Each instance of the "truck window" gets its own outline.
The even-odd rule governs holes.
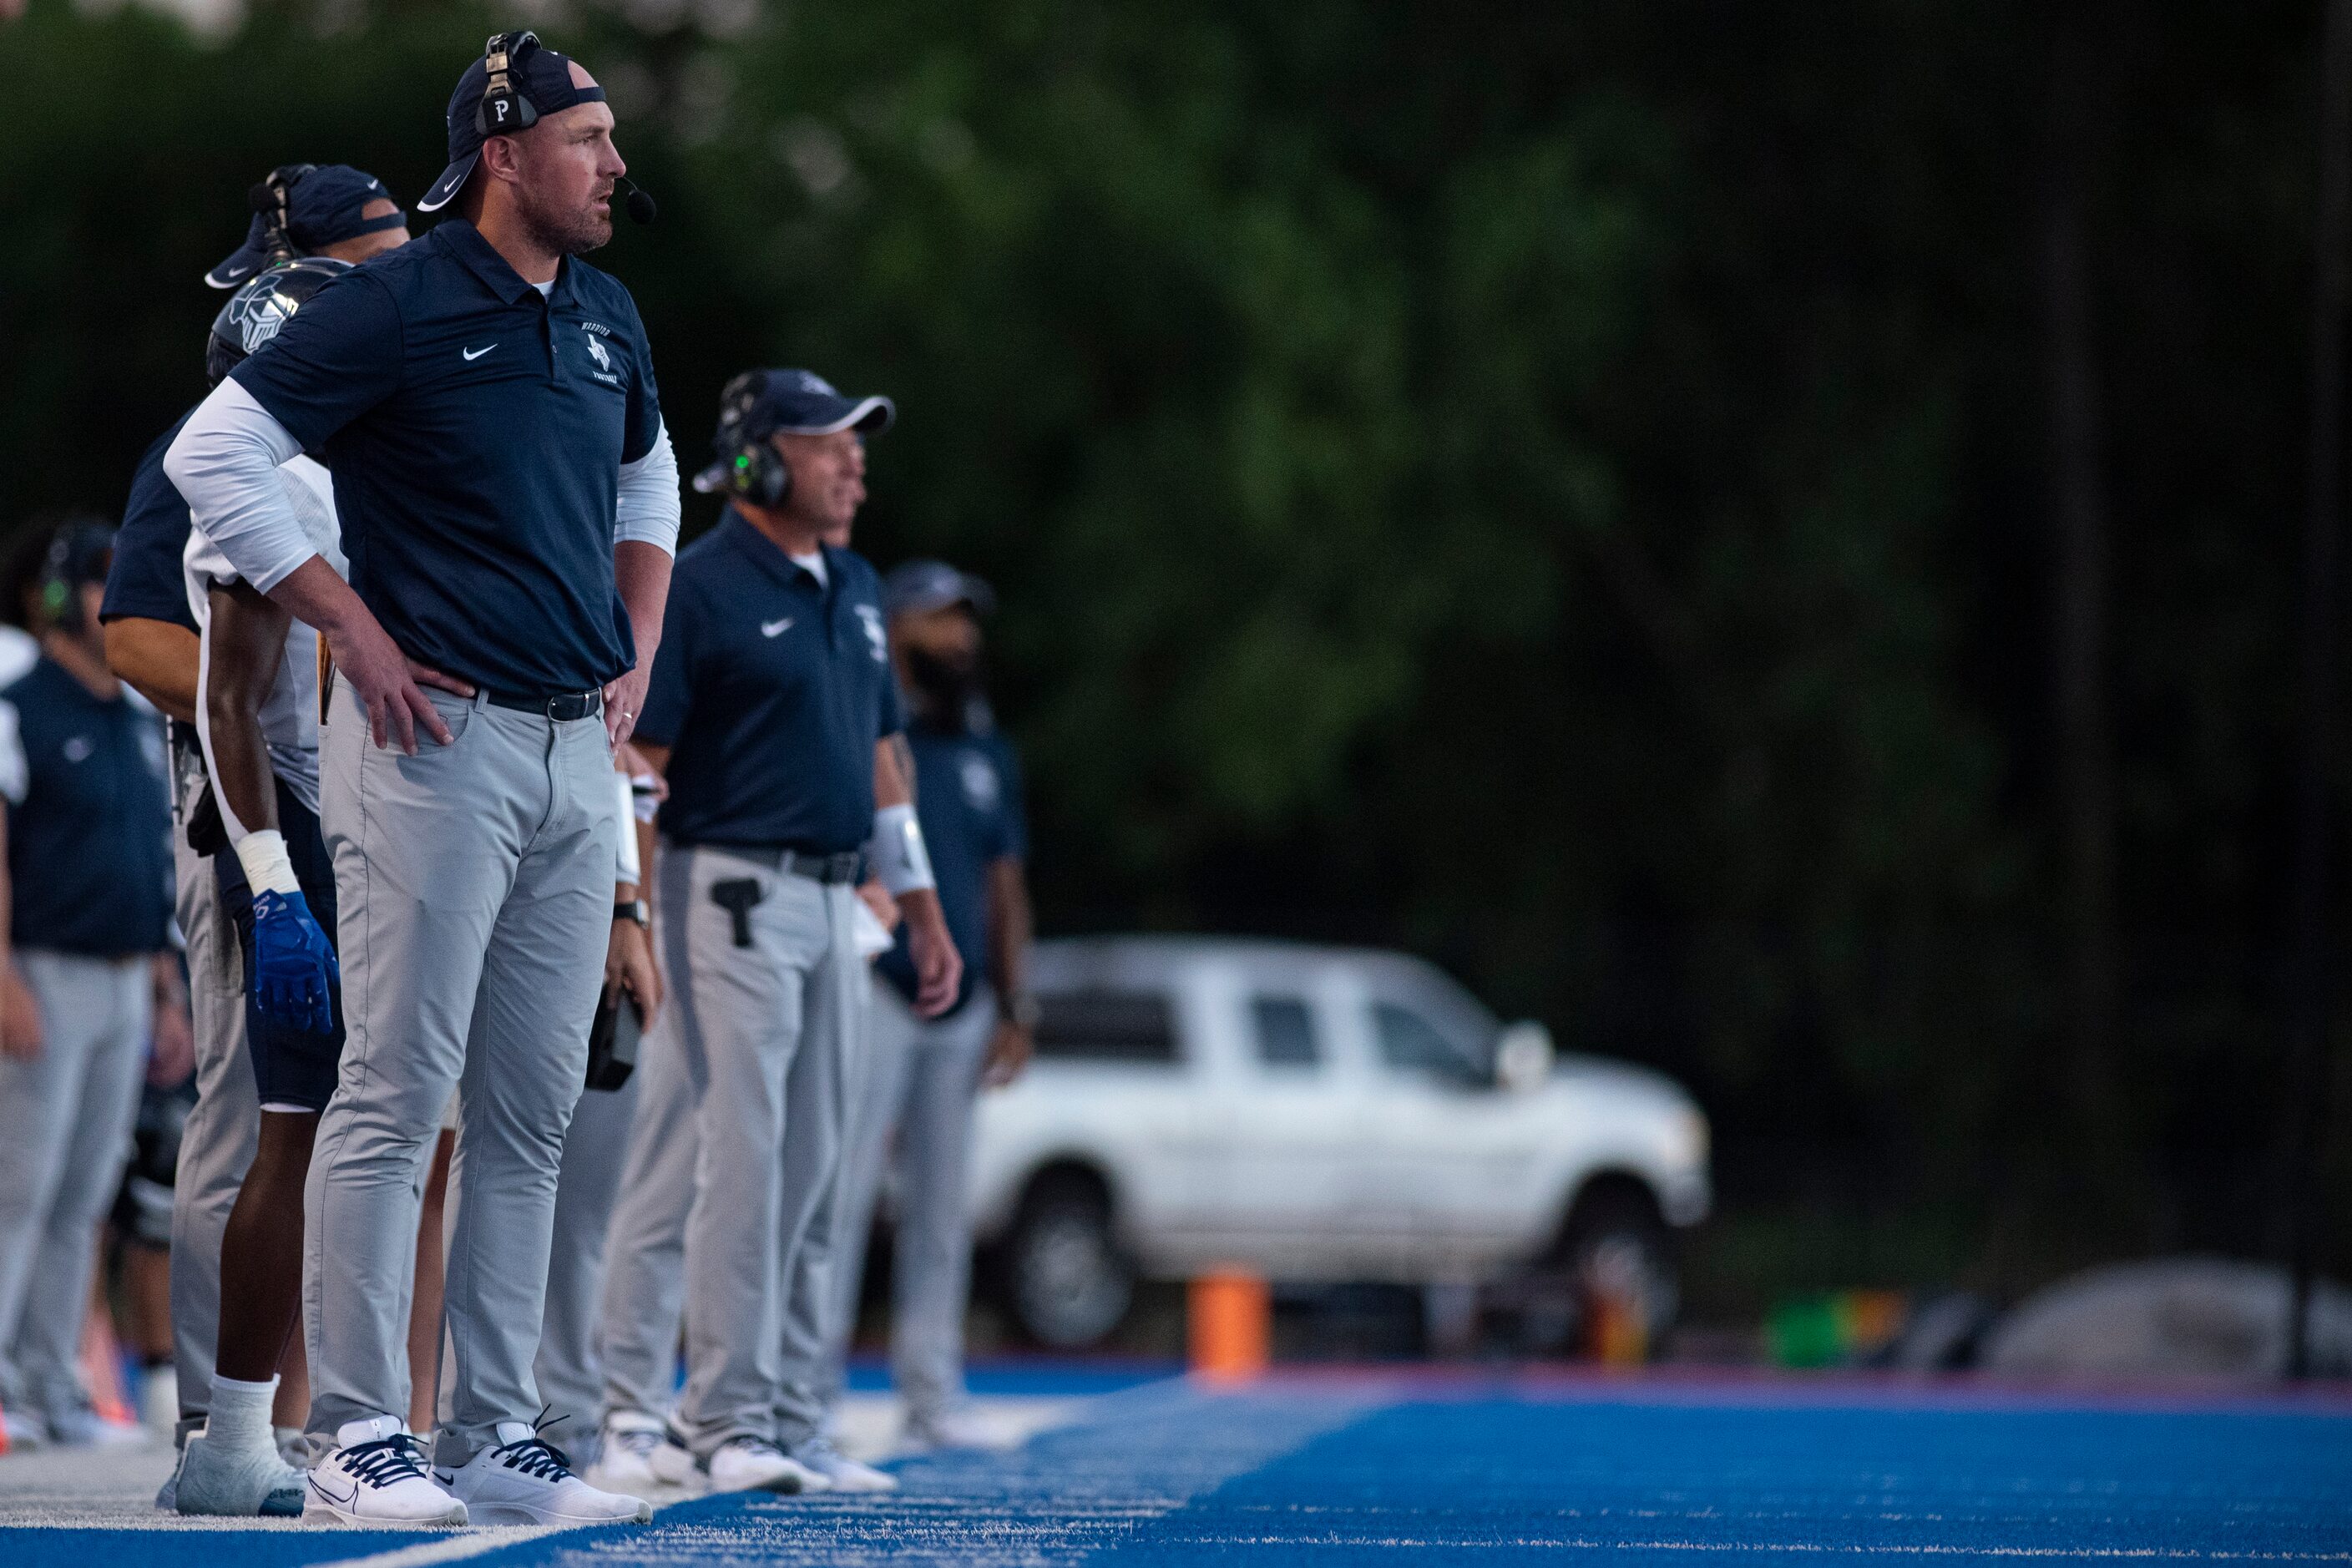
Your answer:
[[[1478,1076],[1459,1048],[1418,1013],[1391,1002],[1376,1002],[1373,1006],[1374,1033],[1381,1062],[1391,1070],[1455,1085],[1471,1084]]]
[[[1251,1008],[1259,1061],[1265,1066],[1290,1068],[1309,1068],[1319,1064],[1320,1053],[1312,1013],[1307,1003],[1297,997],[1264,995],[1253,998]]]
[[[1179,1057],[1171,1011],[1167,996],[1156,993],[1092,990],[1040,994],[1034,1053],[1045,1059],[1174,1065]]]

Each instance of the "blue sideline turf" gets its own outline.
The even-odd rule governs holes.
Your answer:
[[[898,1467],[906,1489],[884,1500],[723,1498],[667,1509],[650,1529],[589,1531],[516,1542],[467,1560],[489,1568],[697,1568],[698,1564],[1018,1563],[1487,1564],[1537,1554],[1637,1564],[1891,1558],[2113,1564],[2116,1559],[2352,1563],[2352,1406],[2344,1403],[2172,1405],[1828,1385],[1486,1384],[1317,1379],[1219,1394],[1171,1382],[1105,1396],[1082,1426],[1040,1437],[1017,1456],[914,1459]],[[10,1532],[0,1559],[84,1568],[143,1563],[325,1562],[307,1534],[176,1536],[142,1531],[17,1558],[27,1532]],[[327,1536],[329,1549],[382,1550],[381,1537]]]

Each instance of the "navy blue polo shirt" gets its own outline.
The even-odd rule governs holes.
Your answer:
[[[616,280],[573,258],[562,262],[549,299],[522,280],[467,221],[449,217],[419,239],[334,279],[296,313],[268,348],[239,363],[232,376],[331,471],[352,586],[407,656],[501,694],[534,699],[598,688],[634,664],[634,639],[615,590],[612,561],[619,467],[646,456],[660,427],[659,405],[646,335],[630,294]]]
[[[157,716],[125,694],[103,700],[46,655],[27,674],[0,692],[0,792],[8,801],[6,820],[14,942],[20,947],[100,956],[156,952],[170,944],[173,872],[163,723]]]
[[[163,470],[163,455],[193,412],[193,408],[145,450],[136,468],[121,523],[116,534],[100,616],[101,623],[131,616],[171,623],[194,633],[199,630],[191,613],[182,567],[183,553],[192,524],[188,506]]]
[[[943,731],[918,721],[907,731],[916,772],[917,812],[934,870],[938,895],[950,933],[965,965],[956,1009],[968,1001],[988,961],[990,928],[987,886],[990,863],[1004,858],[1026,858],[1026,827],[1021,778],[1016,757],[1009,744],[995,731]],[[881,973],[911,1002],[919,990],[903,923],[893,949],[877,961]]]
[[[824,585],[730,507],[718,526],[678,554],[672,577],[661,645],[635,734],[646,742],[672,749],[658,826],[674,842],[793,848],[814,855],[859,849],[873,834],[875,744],[904,726],[888,658],[877,574],[854,552],[825,547]]]

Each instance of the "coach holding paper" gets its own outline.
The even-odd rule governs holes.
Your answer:
[[[602,91],[583,68],[523,34],[498,36],[461,78],[447,111],[450,165],[418,207],[461,206],[424,238],[331,283],[196,411],[166,460],[198,523],[245,578],[322,632],[337,668],[322,743],[321,825],[336,873],[347,1038],[336,1089],[321,1119],[307,1191],[304,1319],[314,1399],[309,1425],[338,1446],[312,1472],[306,1512],[358,1521],[564,1523],[648,1517],[637,1501],[589,1489],[531,1429],[540,1401],[532,1376],[561,1146],[580,1092],[613,910],[618,825],[610,745],[630,731],[659,637],[679,512],[675,462],[662,426],[645,329],[625,288],[576,258],[609,239],[614,184],[624,172]],[[422,1175],[442,1109],[461,1082],[463,1109],[445,1309],[454,1392],[428,1474],[421,1445],[404,1430],[407,1294]],[[333,476],[350,585],[307,543],[276,468],[301,449],[322,455]]]

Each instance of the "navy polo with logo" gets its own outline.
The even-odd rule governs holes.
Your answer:
[[[0,692],[0,794],[5,794],[14,940],[19,947],[108,957],[158,952],[169,945],[173,873],[163,727],[153,712],[125,693],[103,700],[46,656],[27,674]]]
[[[645,742],[672,749],[658,825],[674,843],[787,848],[823,856],[860,848],[873,834],[875,744],[904,726],[888,658],[877,575],[853,552],[825,547],[824,584],[731,508],[718,526],[677,555],[659,649],[635,733]]]
[[[532,700],[596,689],[634,664],[634,639],[614,585],[612,556],[619,468],[648,453],[660,428],[659,407],[646,335],[630,294],[618,281],[573,258],[563,259],[548,297],[520,278],[468,222],[452,216],[415,241],[334,279],[295,314],[265,352],[249,355],[231,374],[284,427],[331,468],[352,585],[405,655],[500,695]]]
[[[144,452],[136,468],[121,523],[115,536],[100,616],[101,623],[130,616],[179,625],[193,634],[198,631],[189,605],[181,563],[192,521],[187,504],[163,470],[163,455],[193,412],[191,408]]]
[[[994,731],[944,730],[919,721],[908,726],[908,737],[915,765],[917,812],[933,868],[943,915],[958,952],[966,958],[962,984],[951,1013],[969,1001],[989,952],[988,875],[992,861],[1026,857],[1026,827],[1019,766],[1011,746]],[[893,948],[877,962],[881,972],[911,1003],[919,989],[903,923]]]

